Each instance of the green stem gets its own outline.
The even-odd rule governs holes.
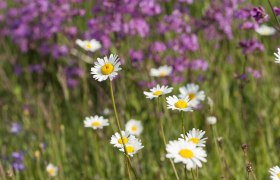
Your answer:
[[[278,30],[279,32],[280,24],[280,23],[273,9],[273,8],[272,4],[270,0],[268,0],[269,5],[273,13],[274,17],[278,24]]]
[[[186,139],[186,137],[184,123],[184,115],[182,110],[181,115],[181,121],[182,131],[184,139],[185,141]]]
[[[195,180],[196,179],[194,173],[194,172],[191,168],[191,172],[193,180]]]
[[[166,148],[166,143],[167,145],[163,126],[163,121],[160,115],[159,115],[160,117],[159,116],[160,122],[160,129],[162,137],[162,139],[164,143],[164,144]],[[177,180],[179,180],[179,177],[175,166],[172,160],[170,158],[169,160],[172,166],[172,168],[175,174]],[[159,100],[160,101],[158,97],[157,101],[158,113],[160,114],[160,104]]]
[[[114,112],[115,117],[118,128],[119,133],[122,141],[123,141],[123,137],[121,132],[121,128],[117,112],[116,107],[115,100],[114,96],[113,89],[112,81],[110,80],[109,79],[110,84],[109,82],[110,89],[110,93],[112,101]],[[125,143],[124,142],[122,143],[123,145],[124,150],[127,163],[129,163],[129,164],[132,170],[133,168],[131,164],[130,159],[127,152]],[[128,168],[128,171],[130,171],[130,167],[129,169],[127,165],[126,167]],[[135,175],[134,173],[135,177],[137,177],[136,174]],[[135,172],[134,169],[133,172]]]

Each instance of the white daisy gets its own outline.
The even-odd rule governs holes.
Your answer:
[[[91,117],[86,117],[84,121],[84,126],[86,127],[93,128],[94,130],[98,129],[102,129],[104,126],[108,126],[109,125],[108,120],[108,119],[103,118],[105,117],[95,115],[94,117],[90,116]]]
[[[193,143],[185,141],[179,141],[170,141],[169,142],[166,147],[167,154],[166,155],[167,158],[173,158],[175,163],[181,162],[185,164],[187,169],[189,170],[193,169],[197,167],[202,167],[202,162],[206,162],[207,161],[206,159],[207,155],[205,150],[204,150],[200,147],[198,147]]]
[[[271,177],[270,175],[271,180],[280,180],[280,168],[277,166],[275,166],[269,169],[269,170]]]
[[[167,86],[163,86],[157,85],[157,86],[151,89],[150,88],[150,92],[144,91],[144,93],[146,96],[146,98],[150,99],[157,98],[162,95],[168,94],[168,93],[172,92],[173,88],[171,86],[170,88]]]
[[[49,176],[54,177],[56,176],[58,171],[58,167],[57,167],[50,163],[50,164],[47,165],[46,170],[49,175]]]
[[[172,68],[171,66],[163,65],[165,66],[161,66],[157,69],[153,68],[150,70],[150,76],[159,77],[164,77],[169,76],[172,72]]]
[[[186,86],[179,88],[180,93],[179,97],[182,98],[188,97],[190,100],[194,102],[194,106],[196,107],[199,103],[205,99],[205,95],[204,91],[199,91],[199,86],[195,84],[191,83],[192,84],[187,84]]]
[[[122,139],[119,133],[117,132],[113,135],[112,135],[110,143],[114,145],[114,146],[119,148],[123,148],[123,142],[126,146],[126,144],[131,144],[129,143],[135,142],[133,141],[137,138],[133,135],[132,135],[128,132],[123,131],[121,132],[122,134]]]
[[[91,68],[91,74],[93,74],[93,78],[97,80],[98,81],[103,81],[109,78],[111,80],[112,80],[116,77],[118,73],[117,72],[121,70],[120,65],[119,59],[117,55],[115,55],[111,54],[109,58],[106,55],[103,59],[101,58],[97,58],[97,62],[95,62],[94,67]]]
[[[188,111],[194,111],[192,110],[194,106],[193,101],[191,101],[187,98],[189,97],[181,98],[180,100],[177,96],[173,95],[174,96],[170,96],[166,98],[167,102],[167,108],[169,109],[183,111],[187,112]]]
[[[280,48],[278,48],[278,52],[273,54],[276,56],[275,61],[275,63],[280,63]]]
[[[198,147],[205,147],[206,139],[208,138],[203,138],[203,137],[205,133],[206,132],[198,129],[192,128],[194,129],[190,130],[187,134],[186,132],[186,141],[189,142],[193,143],[194,144]],[[184,136],[182,133],[181,136],[183,138],[179,138],[179,140],[184,140]]]
[[[127,122],[125,127],[128,132],[133,135],[139,136],[143,130],[143,127],[141,121],[136,120],[132,119]]]
[[[77,46],[78,45],[85,50],[89,51],[94,52],[101,48],[101,46],[100,42],[94,39],[90,40],[83,40],[85,41],[78,39],[76,41]]]
[[[206,118],[206,120],[207,124],[212,125],[216,124],[217,120],[218,119],[214,116],[210,116]]]
[[[272,27],[268,26],[264,24],[263,24],[259,26],[255,31],[259,34],[263,36],[267,36],[274,35],[276,33],[276,29]]]
[[[125,146],[127,154],[131,156],[132,158],[133,156],[133,155],[137,153],[139,150],[143,148],[141,141],[137,139],[135,139],[133,140],[127,144],[126,143],[126,148]],[[124,148],[123,147],[119,149],[120,151],[124,152]]]

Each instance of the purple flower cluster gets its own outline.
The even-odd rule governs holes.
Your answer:
[[[240,47],[242,48],[242,52],[245,54],[248,54],[253,53],[257,51],[264,51],[264,47],[262,43],[261,43],[255,39],[251,39],[253,40],[243,40],[239,42]]]
[[[23,159],[24,153],[22,152],[13,152],[11,156],[12,156],[12,166],[15,171],[20,171],[24,170],[25,166],[24,167]]]
[[[77,28],[71,24],[71,19],[77,16],[82,16],[85,12],[80,9],[74,8],[74,5],[79,1],[75,0],[58,0],[54,1],[44,0],[13,0],[18,6],[10,7],[2,12],[4,13],[0,15],[0,22],[2,25],[0,29],[1,35],[9,37],[16,43],[22,52],[26,52],[30,50],[35,50],[43,54],[52,54],[55,58],[65,55],[68,51],[67,46],[58,44],[58,36],[62,35],[66,37],[71,38],[75,37],[77,33]],[[6,6],[4,2],[0,2],[0,9]]]
[[[68,87],[70,88],[74,88],[78,86],[79,84],[79,78],[82,77],[83,73],[83,70],[76,65],[71,65],[73,66],[66,67],[65,70],[66,82]]]

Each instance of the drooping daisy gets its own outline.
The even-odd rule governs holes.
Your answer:
[[[186,133],[186,141],[189,142],[193,143],[194,144],[199,147],[205,147],[205,145],[207,138],[203,138],[203,137],[205,133],[206,132],[198,129],[193,128],[193,129]],[[179,140],[184,140],[184,136],[182,133],[181,136],[183,138],[179,138]]]
[[[190,101],[188,97],[183,98],[179,99],[177,96],[173,95],[174,96],[170,96],[166,98],[167,102],[167,108],[169,109],[183,111],[187,112],[188,111],[194,111],[192,110],[194,106],[193,101]]]
[[[199,91],[199,86],[195,84],[191,83],[192,84],[188,84],[184,87],[182,87],[179,89],[180,93],[179,97],[182,98],[188,97],[190,101],[193,101],[194,102],[194,106],[197,106],[199,103],[205,99],[205,95],[204,91]]]
[[[98,116],[96,115],[93,117],[94,116],[86,117],[84,121],[84,126],[86,127],[93,128],[94,130],[98,129],[102,129],[104,126],[108,126],[109,125],[108,120],[109,119],[106,119],[102,116]]]
[[[263,24],[259,26],[255,31],[259,34],[263,36],[267,36],[274,35],[276,33],[276,29],[272,27],[268,26],[264,24]]]
[[[115,147],[122,148],[123,146],[123,144],[129,144],[133,142],[135,142],[133,141],[137,138],[133,135],[132,135],[128,132],[123,131],[121,132],[122,134],[122,139],[119,133],[117,132],[113,135],[112,135],[110,143],[114,145]]]
[[[271,180],[280,180],[280,168],[277,166],[275,166],[269,169],[270,175]]]
[[[167,86],[163,86],[157,85],[157,86],[151,89],[150,88],[150,92],[144,91],[144,93],[146,96],[146,98],[150,99],[157,98],[162,95],[168,94],[168,93],[172,92],[173,88],[171,86],[170,88]]]
[[[54,177],[56,176],[58,171],[58,167],[57,167],[50,163],[50,164],[47,165],[46,170],[49,175],[49,176]]]
[[[280,48],[278,48],[278,52],[273,54],[276,56],[275,61],[275,63],[280,63]]]
[[[163,65],[165,66],[160,66],[160,67],[156,69],[157,68],[152,68],[150,71],[150,76],[157,77],[164,77],[169,76],[172,72],[172,68],[171,66]]]
[[[83,40],[85,41],[78,39],[76,40],[76,44],[85,50],[88,51],[94,52],[101,48],[101,46],[100,42],[94,39],[90,40]]]
[[[217,120],[218,119],[214,116],[210,116],[206,118],[206,120],[207,124],[212,125],[216,124]]]
[[[171,141],[167,144],[166,148],[167,152],[166,157],[174,159],[175,164],[176,163],[180,162],[185,164],[187,169],[189,170],[193,169],[197,167],[202,167],[202,162],[206,162],[207,161],[206,159],[207,155],[205,150],[204,150],[200,147],[198,147],[193,143],[185,141],[181,141],[180,140],[176,141]]]
[[[132,119],[127,122],[125,127],[128,132],[133,135],[139,136],[143,130],[143,127],[141,121],[136,120]]]
[[[101,58],[97,58],[97,62],[95,62],[94,67],[91,68],[91,74],[93,74],[93,78],[100,82],[108,79],[112,80],[116,77],[118,73],[117,72],[121,70],[120,65],[119,59],[117,55],[110,54],[109,59],[106,55],[103,59]]]
[[[127,154],[131,156],[132,158],[133,156],[133,155],[137,153],[139,150],[143,148],[141,141],[137,139],[135,139],[130,142],[131,143],[126,144],[126,150]],[[120,151],[124,152],[124,148],[122,148],[124,147],[120,148]]]

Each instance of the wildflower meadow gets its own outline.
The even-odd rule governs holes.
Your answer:
[[[280,180],[280,102],[280,4],[280,0],[87,0],[0,0],[0,176],[0,180],[124,180],[219,180]]]

